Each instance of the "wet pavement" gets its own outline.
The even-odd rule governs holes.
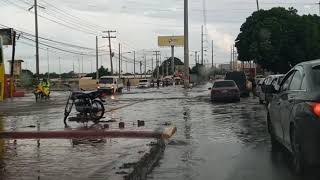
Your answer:
[[[121,95],[107,96],[105,119],[102,120],[110,123],[111,129],[118,129],[118,122],[126,122],[126,129],[157,129],[175,125],[178,130],[171,140],[167,141],[167,146],[158,164],[148,176],[148,179],[208,179],[227,180],[240,179],[281,180],[320,179],[314,173],[304,178],[295,177],[290,168],[290,157],[288,153],[282,152],[272,152],[265,124],[266,114],[265,106],[259,104],[257,99],[248,98],[242,99],[240,103],[211,103],[209,99],[209,93],[206,85],[194,88],[190,90],[185,90],[179,86],[156,89],[134,89]],[[102,142],[88,142],[80,143],[69,140],[41,140],[39,149],[35,140],[5,141],[5,152],[2,159],[2,166],[1,179],[122,179],[117,174],[127,173],[120,168],[123,164],[137,162],[149,149],[148,144],[154,140],[138,139],[108,139]],[[18,130],[27,131],[40,129],[45,130],[63,130],[63,122],[62,122],[64,106],[68,92],[53,92],[51,100],[36,103],[33,96],[29,95],[24,98],[0,103],[0,107],[4,129],[9,130]],[[145,120],[146,127],[137,127],[136,120]],[[71,121],[70,125],[74,128],[84,126]]]

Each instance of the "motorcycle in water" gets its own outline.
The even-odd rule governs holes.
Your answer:
[[[76,121],[86,122],[89,121],[93,121],[94,123],[98,123],[101,118],[103,118],[103,116],[105,112],[105,108],[103,103],[104,101],[102,98],[102,94],[99,90],[97,91],[87,93],[83,92],[73,92],[72,90],[69,96],[65,107],[64,118],[64,123],[67,128],[67,119],[70,114],[72,110],[73,105],[74,105],[76,110],[79,114],[78,113],[76,118],[75,116]]]

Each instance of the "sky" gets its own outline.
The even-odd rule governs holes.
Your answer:
[[[146,55],[147,69],[155,66],[155,57],[152,51],[161,50],[161,61],[170,56],[170,48],[160,48],[157,44],[157,37],[161,35],[183,35],[183,12],[184,0],[178,0],[71,0],[38,0],[39,8],[39,35],[44,38],[82,47],[72,47],[58,43],[40,40],[44,44],[50,45],[50,47],[40,45],[40,73],[51,72],[63,73],[71,71],[88,73],[95,70],[95,59],[96,36],[98,36],[99,64],[111,69],[108,48],[108,40],[102,37],[108,35],[101,32],[108,30],[116,30],[117,32],[111,34],[117,38],[112,39],[112,48],[114,52],[118,53],[118,44],[121,43],[125,58],[129,62],[123,62],[123,72],[133,72],[133,53],[128,53],[136,50],[136,61],[144,61],[143,55]],[[213,41],[214,63],[228,63],[230,59],[230,49],[240,31],[241,24],[245,22],[246,17],[250,16],[257,8],[255,0],[189,0],[189,31],[190,67],[195,64],[194,52],[201,50],[201,26],[206,24],[205,28],[204,45],[206,50],[204,59],[206,64],[211,64],[211,41]],[[0,10],[3,14],[0,18],[0,25],[10,27],[34,35],[34,9],[28,11],[34,0],[0,0]],[[260,9],[269,9],[273,7],[293,7],[298,9],[299,14],[315,14],[319,12],[319,6],[315,4],[318,0],[259,0]],[[22,33],[17,41],[16,52],[16,59],[24,59],[23,68],[35,72],[35,55],[34,38]],[[11,59],[12,46],[4,46],[5,60]],[[175,56],[183,60],[183,48],[178,46],[175,50]],[[118,59],[114,58],[114,67],[118,67]],[[140,72],[138,63],[135,71]],[[6,63],[6,72],[8,73],[8,63]],[[203,12],[204,6],[206,10],[205,16]],[[84,53],[90,55],[78,55]],[[72,53],[63,51],[72,51]]]

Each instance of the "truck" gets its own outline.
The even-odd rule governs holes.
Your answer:
[[[98,88],[102,93],[111,94],[115,94],[117,92],[121,93],[123,89],[124,86],[122,81],[119,77],[113,76],[103,76],[99,79]]]

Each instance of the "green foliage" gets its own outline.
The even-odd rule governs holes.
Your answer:
[[[288,71],[293,66],[301,62],[320,58],[320,17],[315,15],[309,15],[299,16],[296,9],[291,8],[287,9],[279,7],[268,10],[260,10],[252,14],[241,27],[239,36],[238,34],[236,45],[239,55],[239,61],[248,61],[253,60],[262,66],[262,68],[275,72],[284,73]]]
[[[22,70],[20,77],[20,82],[22,87],[29,87],[33,85],[33,73],[29,70]]]
[[[161,73],[164,72],[164,74],[167,74],[167,68],[165,67],[169,66],[168,67],[169,74],[173,74],[172,70],[171,69],[171,63],[172,65],[171,61],[172,63],[171,58],[172,60],[171,56],[170,58],[162,62],[162,63],[159,68],[159,72],[160,76],[164,75]],[[177,65],[184,65],[184,64],[180,59],[175,57],[174,59],[174,63],[175,67]],[[155,77],[157,74],[157,69],[155,68],[153,75]]]
[[[104,76],[110,76],[111,74],[111,72],[109,72],[108,68],[104,68],[104,66],[102,66],[98,69],[99,77]],[[92,72],[94,73],[90,73],[85,76],[87,77],[93,77],[91,78],[96,79],[96,72]]]

